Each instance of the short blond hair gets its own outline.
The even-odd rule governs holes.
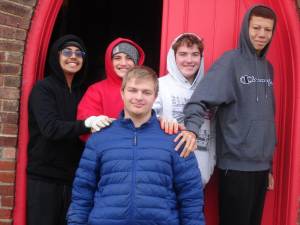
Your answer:
[[[123,92],[126,86],[127,82],[133,78],[138,79],[149,79],[153,81],[154,83],[155,93],[156,97],[158,94],[159,86],[157,73],[152,69],[149,67],[141,65],[139,65],[131,68],[123,78],[122,83],[121,89]]]

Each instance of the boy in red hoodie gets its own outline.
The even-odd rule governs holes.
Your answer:
[[[106,51],[105,58],[105,65],[106,79],[96,83],[89,87],[78,106],[77,117],[79,119],[86,119],[91,116],[93,116],[86,122],[92,127],[92,131],[98,131],[102,128],[110,124],[114,118],[118,117],[118,115],[123,108],[123,102],[120,93],[121,85],[123,76],[135,65],[142,65],[144,62],[145,56],[144,52],[140,46],[131,40],[123,38],[118,38],[110,43]],[[81,138],[85,140],[89,137],[86,135]]]

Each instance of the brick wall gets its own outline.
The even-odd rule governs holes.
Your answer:
[[[0,225],[7,225],[12,224],[12,212],[14,200],[15,159],[16,155],[19,109],[20,88],[22,73],[22,62],[25,42],[33,11],[37,0],[0,0]],[[299,202],[298,225],[300,225],[300,197]],[[300,11],[300,0],[296,0],[299,9]]]
[[[22,71],[22,66],[24,47],[29,26],[34,6],[36,4],[36,0],[0,0],[0,225],[5,225],[12,224],[12,212],[14,201],[14,190],[16,149],[17,145],[18,122],[19,114],[19,106],[20,90]]]

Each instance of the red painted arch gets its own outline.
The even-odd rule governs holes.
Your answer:
[[[27,108],[29,94],[35,82],[43,77],[45,63],[48,46],[55,20],[63,1],[61,0],[38,0],[31,23],[31,26],[27,38],[23,63],[22,83],[20,105],[20,118],[18,140],[17,165],[16,172],[15,195],[15,202],[13,216],[13,225],[26,225],[26,177],[27,155],[28,131],[28,106]]]
[[[247,8],[256,3],[261,3],[271,6],[276,12],[278,16],[278,24],[275,36],[270,50],[269,57],[275,68],[276,112],[276,122],[278,133],[278,144],[274,163],[275,191],[268,192],[263,221],[263,225],[287,225],[296,224],[300,178],[298,174],[300,170],[300,151],[296,151],[300,144],[299,135],[300,129],[300,29],[295,0],[232,0],[228,1],[206,0],[163,0],[163,13],[161,47],[161,60],[160,73],[165,74],[167,52],[172,39],[180,33],[189,31],[197,33],[205,39],[205,65],[208,69],[212,62],[225,51],[233,48],[237,45],[240,23]],[[35,10],[27,40],[23,64],[23,73],[20,112],[19,136],[17,158],[15,205],[13,218],[15,225],[26,225],[26,174],[27,156],[28,128],[27,124],[28,120],[27,106],[29,93],[36,80],[42,79],[48,46],[55,20],[63,1],[59,0],[39,0]],[[207,225],[217,225],[217,200],[216,187],[217,180],[215,176],[207,189],[207,203],[206,207]]]
[[[247,9],[254,4],[260,3],[269,6],[275,10],[278,17],[278,23],[268,57],[274,66],[275,72],[276,120],[278,143],[274,159],[275,191],[268,192],[264,212],[262,225],[287,225],[296,224],[297,216],[300,185],[299,183],[300,159],[299,143],[300,129],[300,33],[299,17],[297,14],[296,1],[292,0],[232,0],[228,1],[206,0],[165,0],[163,8],[162,34],[161,41],[161,57],[160,74],[165,74],[166,70],[166,57],[171,41],[182,32],[194,32],[204,38],[205,49],[204,53],[205,57],[205,68],[207,69],[224,51],[232,49],[236,47],[238,42],[240,26],[244,15]],[[214,176],[207,188],[206,193],[205,213],[208,225],[216,225],[218,222],[217,213],[218,209],[217,202],[217,176]]]

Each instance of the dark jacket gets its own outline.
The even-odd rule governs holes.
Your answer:
[[[61,183],[71,184],[76,169],[83,149],[83,145],[78,138],[78,136],[89,131],[84,125],[84,121],[76,121],[76,116],[77,106],[83,94],[82,87],[87,64],[86,58],[84,58],[83,67],[75,76],[72,83],[72,88],[68,88],[64,75],[59,63],[59,50],[64,43],[71,41],[75,41],[81,44],[83,50],[85,50],[84,44],[78,37],[71,35],[66,35],[54,43],[51,49],[49,60],[51,72],[44,80],[38,82],[32,89],[29,100],[29,129],[30,137],[28,147],[28,165],[27,169],[29,177],[48,180]]]
[[[93,134],[88,141],[78,168],[73,185],[72,200],[67,217],[69,225],[87,224],[93,225],[204,225],[203,208],[203,196],[200,173],[197,167],[197,162],[193,153],[186,159],[180,157],[178,153],[174,150],[175,144],[173,140],[176,136],[166,134],[161,128],[154,112],[150,120],[139,128],[135,128],[131,120],[122,117],[113,122],[111,126]]]
[[[188,129],[196,133],[201,125],[207,109],[217,106],[218,110],[216,114],[217,122],[216,130],[217,132],[217,166],[222,169],[228,169],[244,171],[260,171],[270,169],[274,149],[276,140],[275,135],[274,112],[273,75],[273,70],[272,65],[265,59],[269,44],[262,50],[260,55],[256,54],[255,50],[250,41],[249,34],[249,16],[252,9],[250,9],[245,16],[242,27],[239,44],[239,48],[225,53],[221,58],[217,60],[208,72],[202,82],[200,82],[189,102],[184,109],[185,119],[185,124]]]

